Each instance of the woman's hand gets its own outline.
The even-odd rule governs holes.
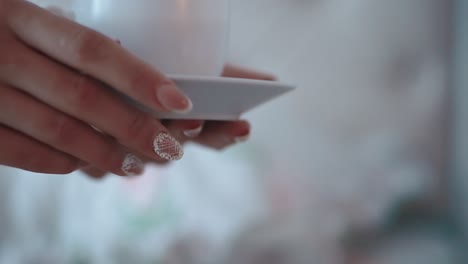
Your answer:
[[[169,79],[132,55],[112,40],[94,31],[38,7],[23,0],[0,0],[0,164],[37,172],[63,174],[71,172],[87,164],[120,175],[140,174],[143,168],[141,160],[133,154],[158,162],[181,159],[183,153],[181,145],[159,121],[125,103],[107,87],[112,87],[124,94],[158,111],[188,112],[191,108],[191,102]]]
[[[230,122],[224,121],[206,121],[206,122],[198,120],[169,120],[164,122],[172,135],[181,143],[193,142],[218,150],[223,149],[233,144],[242,142],[247,140],[250,134],[250,124],[246,121],[234,121]],[[274,81],[276,78],[272,75],[239,67],[231,65],[226,65],[223,72],[223,77],[242,78],[264,80]],[[93,177],[98,178],[103,177],[106,173],[96,168],[88,167],[83,169],[84,172]]]

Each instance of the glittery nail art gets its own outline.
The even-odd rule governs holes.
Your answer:
[[[130,153],[126,155],[121,168],[122,171],[129,176],[134,176],[139,175],[143,172],[144,168],[144,164],[138,157],[133,154]]]
[[[166,133],[161,133],[154,139],[153,144],[154,152],[162,158],[170,161],[179,160],[181,159],[184,153],[181,144],[174,138],[168,134]]]

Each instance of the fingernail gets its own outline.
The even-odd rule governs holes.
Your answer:
[[[168,110],[178,113],[187,113],[191,111],[193,107],[191,100],[179,89],[175,85],[167,84],[160,87],[157,92],[157,97],[160,103]]]
[[[194,138],[200,135],[202,131],[203,127],[203,125],[199,125],[198,127],[191,129],[184,130],[183,133],[186,137],[190,138]]]
[[[154,139],[153,144],[153,148],[155,153],[163,159],[171,161],[180,160],[184,154],[182,146],[177,140],[168,134],[166,133],[161,133]]]
[[[143,173],[144,169],[144,164],[141,159],[138,158],[138,157],[133,154],[130,153],[126,155],[122,164],[121,170],[128,176],[135,176],[140,175]]]

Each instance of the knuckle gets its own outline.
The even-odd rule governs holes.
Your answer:
[[[78,168],[78,161],[70,159],[64,160],[59,159],[57,163],[53,164],[55,165],[51,167],[54,168],[54,172],[57,174],[68,174],[73,172],[77,170]]]
[[[79,110],[93,108],[98,103],[97,101],[99,100],[98,95],[99,94],[97,86],[90,80],[86,77],[82,75],[78,75],[72,78],[69,83],[71,89],[70,96],[70,103],[74,108]]]
[[[100,179],[104,178],[107,174],[107,172],[105,171],[103,171],[95,167],[91,167],[89,168],[85,168],[81,169],[82,172],[88,176],[95,179]]]
[[[76,50],[75,52],[77,64],[84,67],[88,65],[92,64],[105,58],[111,41],[104,36],[97,32],[86,28],[81,28],[76,35]]]
[[[111,146],[101,149],[99,152],[95,154],[93,165],[100,169],[104,171],[117,171],[121,168],[122,164],[123,161],[119,151],[118,151]]]
[[[3,78],[8,78],[9,75],[12,75],[25,65],[26,60],[22,52],[17,52],[18,50],[17,46],[8,38],[3,40],[0,36],[0,73]]]
[[[51,143],[58,146],[65,147],[69,146],[75,140],[74,134],[77,130],[77,126],[74,120],[64,115],[60,115],[62,116],[52,119],[49,123],[48,131]]]
[[[130,120],[123,130],[122,135],[122,139],[125,143],[126,142],[134,141],[136,139],[143,138],[145,138],[141,136],[145,134],[146,129],[151,122],[150,118],[145,114],[139,113],[134,113]]]

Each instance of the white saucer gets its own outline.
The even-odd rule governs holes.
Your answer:
[[[295,86],[278,82],[257,80],[232,78],[218,77],[184,76],[177,76],[173,75],[169,77],[190,97],[193,103],[193,110],[188,114],[161,113],[155,112],[150,109],[135,102],[132,103],[144,111],[152,113],[159,119],[186,119],[209,120],[237,120],[244,113],[270,100],[294,89]]]

